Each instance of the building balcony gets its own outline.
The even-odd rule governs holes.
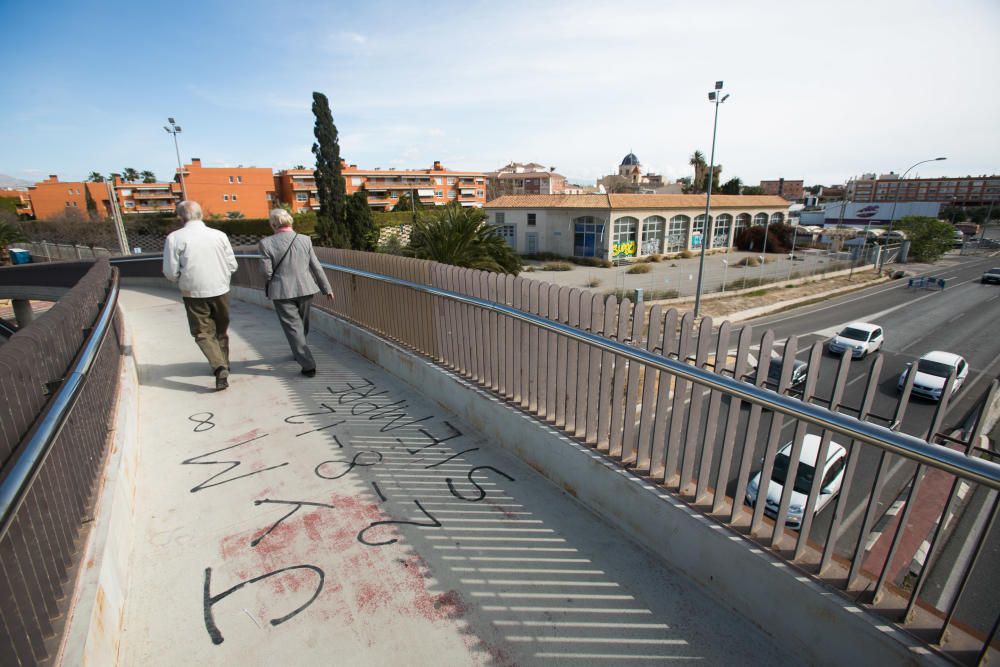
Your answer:
[[[154,191],[133,189],[132,198],[137,200],[140,199],[170,199],[174,198],[175,194],[168,189],[170,188],[164,188],[166,189]]]

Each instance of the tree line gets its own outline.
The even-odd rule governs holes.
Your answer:
[[[139,181],[143,183],[156,183],[156,177],[153,171],[148,170],[138,171],[133,168],[125,168],[119,175],[123,181],[131,183]],[[103,182],[113,180],[114,173],[110,174],[106,177],[97,171],[91,171],[86,180],[90,182]]]

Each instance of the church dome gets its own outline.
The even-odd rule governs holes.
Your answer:
[[[623,166],[631,166],[640,164],[639,160],[634,153],[631,152],[625,156],[621,164]]]

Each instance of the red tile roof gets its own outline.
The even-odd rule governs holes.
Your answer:
[[[705,204],[705,195],[665,194],[661,195],[647,194],[540,194],[538,195],[505,195],[486,203],[486,208],[590,208],[624,210],[631,209],[702,208]],[[780,196],[758,195],[713,195],[711,203],[713,208],[778,208],[787,209],[789,203]]]

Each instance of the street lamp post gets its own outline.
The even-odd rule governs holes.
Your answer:
[[[175,150],[178,167],[178,172],[180,179],[182,194],[181,200],[183,201],[187,200],[186,189],[181,161],[179,154],[179,148],[177,136],[182,130],[180,126],[176,124],[174,117],[169,117],[168,120],[169,125],[164,127],[165,131],[173,135],[175,146]]]
[[[943,161],[947,159],[946,157],[935,157],[937,158],[928,159],[920,161],[911,166],[905,171],[903,173],[898,180],[890,216],[887,237],[891,234],[892,230],[896,207],[903,182],[907,173],[917,166],[933,161]]]
[[[699,317],[701,294],[702,290],[706,240],[707,233],[711,232],[710,213],[710,206],[714,173],[714,156],[716,140],[719,105],[729,98],[728,94],[722,95],[723,81],[716,81],[714,90],[708,93],[708,98],[714,105],[713,135],[708,176],[705,216],[705,224],[702,235],[699,262],[699,266],[694,305],[694,318]]]

